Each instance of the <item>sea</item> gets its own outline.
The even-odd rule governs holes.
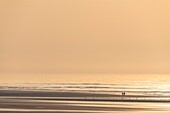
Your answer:
[[[80,75],[80,77],[75,76],[74,80],[66,80],[66,83],[62,78],[61,82],[56,76],[56,81],[50,81],[42,82],[0,82],[0,112],[5,113],[29,112],[34,113],[39,113],[43,112],[48,113],[54,112],[59,113],[170,113],[170,75],[127,75],[123,75],[109,75],[101,76],[103,75],[88,76],[87,80],[85,76]],[[124,91],[125,95],[121,95]]]

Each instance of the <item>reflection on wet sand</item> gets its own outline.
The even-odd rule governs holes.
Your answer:
[[[130,101],[127,101],[127,98],[137,98],[137,96],[132,95],[128,97],[125,97],[122,101],[121,96],[102,94],[82,93],[56,92],[51,92],[31,91],[23,91],[1,90],[0,93],[0,112],[5,113],[16,113],[20,112],[24,113],[28,112],[35,113],[54,113],[52,112],[59,113],[110,113],[130,113],[128,112],[134,113],[138,112],[143,113],[148,112],[153,113],[157,111],[159,111],[162,113],[166,113],[170,112],[169,107],[170,103],[168,102],[164,103],[160,103],[159,101],[153,103],[146,101],[147,100],[141,102],[140,100],[142,97],[139,96],[140,99],[138,99],[134,102]],[[148,97],[147,98],[151,100],[154,98]],[[39,98],[35,96],[40,95]],[[6,93],[9,96],[5,96]],[[118,100],[114,100],[115,97]],[[70,97],[67,96],[70,95]]]
[[[162,113],[170,113],[169,105],[170,107],[170,98],[169,91],[167,90],[168,84],[166,88],[162,87],[157,87],[157,89],[155,85],[150,85],[146,88],[145,85],[141,85],[125,84],[127,85],[119,84],[97,84],[83,83],[79,84],[77,83],[73,84],[57,83],[34,83],[30,84],[26,83],[24,84],[0,84],[0,112],[3,113],[29,113],[27,112],[36,113],[93,113],[137,113],[137,112],[141,113],[145,113],[149,111],[149,113],[161,112]],[[126,95],[122,95],[122,91],[126,93]]]
[[[11,112],[33,112],[31,113],[38,112],[44,112],[48,113],[52,112],[63,113],[65,112],[70,113],[76,112],[81,113],[90,113],[92,112],[101,113],[126,112],[124,113],[140,111],[141,112],[145,112],[150,111],[151,113],[155,111],[168,112],[169,110],[169,105],[167,102],[166,104],[160,103],[141,103],[117,102],[104,102],[86,101],[87,102],[81,101],[59,101],[41,100],[33,100],[30,98],[29,100],[19,99],[0,99],[0,112],[6,112],[4,113]]]

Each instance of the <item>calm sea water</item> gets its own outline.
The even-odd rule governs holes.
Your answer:
[[[170,94],[170,75],[87,75],[89,76],[83,75],[75,75],[77,76],[70,75],[72,76],[67,76],[65,77],[65,81],[60,77],[56,76],[55,78],[50,76],[46,79],[46,82],[31,82],[33,83],[28,82],[24,82],[0,83],[0,89],[21,90],[35,90],[54,91],[66,91],[81,92],[102,93],[119,94],[123,91],[124,91],[128,94],[133,95],[154,95],[165,96]],[[49,82],[52,77],[53,81]]]

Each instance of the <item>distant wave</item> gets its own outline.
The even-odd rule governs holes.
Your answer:
[[[170,88],[169,87],[163,88],[165,87],[158,87],[154,85],[141,85],[125,84],[127,85],[121,84],[107,84],[89,83],[13,83],[15,84],[9,83],[1,83],[0,85],[0,89],[3,90],[32,90],[51,91],[74,92],[80,92],[97,93],[101,93],[106,94],[104,93],[115,94],[121,94],[122,91],[125,91],[127,94],[132,95],[151,95],[156,96],[154,95],[160,96],[169,95],[170,93],[170,91],[166,89]]]

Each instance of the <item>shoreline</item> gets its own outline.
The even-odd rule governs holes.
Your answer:
[[[26,91],[20,90],[22,91],[12,90],[0,90],[0,99],[14,99],[22,100],[20,99],[31,100],[39,100],[64,101],[87,101],[104,102],[153,102],[170,103],[170,96],[157,96],[133,95],[128,95],[124,96],[120,95],[104,94],[90,93],[72,92],[59,92],[35,91]]]

